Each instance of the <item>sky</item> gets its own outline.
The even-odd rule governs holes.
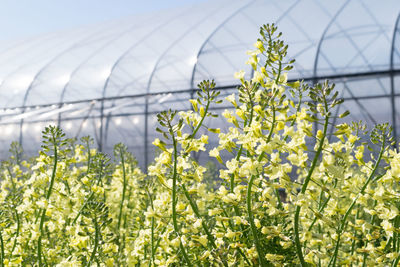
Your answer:
[[[109,20],[117,19],[136,14],[144,14],[154,12],[160,10],[189,5],[206,1],[204,0],[0,0],[0,40],[11,40],[33,36],[40,34],[78,27],[82,25],[94,24]]]

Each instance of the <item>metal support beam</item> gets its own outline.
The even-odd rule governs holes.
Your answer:
[[[395,95],[394,74],[393,72],[390,73],[391,98],[392,118],[393,132],[393,136],[395,139],[397,142],[397,130],[396,115]],[[390,60],[390,70],[392,71],[394,66],[394,51],[396,35],[398,27],[397,28],[400,18],[400,12],[397,17],[393,31],[391,47]],[[397,143],[396,141],[396,143],[395,147],[397,147]]]

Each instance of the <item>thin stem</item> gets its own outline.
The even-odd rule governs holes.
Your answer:
[[[1,259],[0,266],[3,267],[4,267],[4,258],[5,260],[4,245],[3,238],[0,230],[0,236],[1,252]]]
[[[241,247],[237,247],[237,250],[239,253],[244,259],[249,266],[251,265],[255,266],[255,264],[250,264],[250,261],[249,260],[240,248]],[[231,221],[232,220],[228,220],[229,227],[232,229],[234,229],[233,225]],[[226,230],[227,232],[227,228],[224,225],[224,224],[222,220],[221,224],[225,232]],[[223,210],[223,215],[224,213],[225,217],[229,217],[229,216],[226,211],[227,210]]]
[[[94,247],[89,261],[86,266],[90,266],[92,261],[95,259],[95,255],[97,250],[99,239],[99,229],[98,224],[95,216],[93,219],[93,220],[95,227],[95,236]]]
[[[329,202],[331,198],[331,197],[330,193],[329,195],[322,205],[321,206],[322,196],[322,191],[321,193],[321,198],[320,198],[321,200],[319,205],[320,205],[319,209],[318,210],[319,213],[322,213],[325,208]],[[315,217],[313,221],[308,229],[308,231],[311,231],[318,218],[319,217]],[[334,182],[334,187],[332,188],[336,188],[337,184],[337,180],[336,178]]]
[[[152,215],[151,222],[151,258],[150,265],[152,262],[154,267],[155,265],[155,256],[154,239],[154,229],[155,223],[154,218]],[[153,211],[154,211],[154,209],[153,200],[151,195],[147,188],[146,187],[146,191],[148,196],[150,200],[150,205]]]
[[[122,148],[120,148],[121,166],[122,166],[123,176],[123,182],[122,199],[120,205],[118,221],[118,231],[120,228],[122,215],[123,205],[125,198],[127,184],[126,179],[125,161],[124,156],[124,152]]]
[[[88,140],[86,145],[87,147],[88,158],[87,159],[87,166],[86,175],[88,175],[90,170],[91,155],[90,148],[90,144]]]
[[[207,115],[208,109],[209,109],[210,101],[210,95],[208,90],[207,92],[207,103],[205,107],[204,115],[202,117],[200,121],[195,129],[189,137],[190,138],[194,138],[196,134],[200,128],[203,123],[204,120]]]
[[[350,213],[357,201],[360,196],[364,194],[364,192],[369,184],[372,180],[377,170],[385,150],[385,138],[382,142],[382,144],[381,149],[377,160],[371,173],[369,177],[363,186],[358,194],[354,199],[351,205],[350,205],[341,221],[341,224],[338,230],[338,235],[336,243],[334,255],[332,257],[330,261],[329,266],[335,266],[337,258],[340,245],[340,239],[343,232],[345,228],[345,226],[347,222],[347,218],[350,214]]]
[[[253,103],[251,94],[247,91],[250,102],[251,107],[250,108],[250,113],[249,120],[244,122],[244,126],[243,128],[247,126],[251,126],[252,121],[254,116],[254,103]],[[230,181],[230,192],[233,193],[234,193],[234,189],[235,185],[234,180],[234,174],[231,174]],[[240,158],[240,157],[242,154],[243,149],[243,145],[241,145],[235,158],[238,162]],[[235,209],[235,212],[237,216],[240,216],[238,209]]]
[[[257,250],[259,261],[259,265],[261,266],[265,266],[264,258],[264,254],[259,241],[257,229],[254,222],[254,216],[252,210],[251,195],[251,189],[256,175],[252,175],[249,182],[247,190],[247,210],[249,218],[250,226],[253,236],[255,245]]]
[[[187,199],[193,211],[198,218],[201,219],[202,217],[196,204],[192,199],[184,184],[182,184],[182,188]],[[213,248],[216,249],[217,247],[215,243],[214,238],[211,233],[206,223],[205,223],[203,219],[201,225],[207,236],[208,240]],[[225,267],[226,266],[227,267],[228,265],[226,261],[220,256],[220,257]]]
[[[55,179],[56,175],[58,156],[57,152],[58,152],[57,146],[55,145],[56,141],[54,136],[53,135],[54,147],[54,161],[53,168],[48,191],[46,195],[47,202],[50,198]],[[40,235],[38,239],[38,252],[37,250],[38,256],[38,265],[42,267],[42,244],[41,244],[43,233],[43,228],[45,217],[46,212],[46,208],[43,208],[40,220],[39,229]]]
[[[180,237],[178,224],[177,221],[177,214],[176,210],[177,198],[177,142],[174,133],[173,133],[171,125],[169,121],[169,129],[171,130],[171,134],[173,142],[173,150],[174,148],[173,155],[174,159],[173,166],[173,173],[172,177],[173,181],[172,196],[172,215],[174,230],[177,236],[180,240],[180,247],[183,255],[188,266],[192,266],[185,249],[183,246],[182,241]]]
[[[301,189],[301,193],[304,194],[310,181],[312,175],[318,161],[318,159],[322,151],[323,144],[326,136],[328,125],[329,120],[329,116],[327,115],[326,114],[325,121],[323,130],[323,134],[320,140],[318,147],[317,152],[314,157],[311,167]],[[300,261],[301,266],[307,266],[307,264],[304,259],[302,248],[300,240],[299,225],[299,218],[301,207],[297,205],[295,214],[294,223],[294,232],[295,236],[296,252],[298,257]],[[327,111],[326,105],[327,107],[326,99],[325,102],[325,107]]]
[[[247,91],[250,102],[251,107],[250,109],[250,113],[249,120],[244,122],[244,126],[243,128],[247,126],[247,125],[250,126],[252,122],[254,115],[254,105],[251,94]],[[234,177],[235,179],[235,174],[233,173],[231,174],[230,175],[230,192],[233,193],[234,193],[235,184]],[[238,162],[240,158],[240,157],[242,154],[243,149],[243,145],[241,145],[235,158]],[[233,208],[236,216],[241,216],[239,208],[235,205],[234,204]],[[244,227],[245,226],[241,225],[241,229],[243,233],[245,238],[247,237],[247,233],[244,231]]]
[[[80,216],[82,212],[88,203],[89,202],[91,201],[94,196],[94,192],[92,191],[89,196],[83,204],[72,222],[74,225]],[[100,170],[99,177],[96,183],[96,185],[99,185],[102,178],[102,172],[100,168]],[[102,169],[102,166],[101,167]]]
[[[91,193],[80,209],[72,222],[72,224],[75,224],[77,220],[86,206],[89,201],[91,201],[94,195],[94,192],[91,192]]]
[[[265,266],[264,258],[264,254],[258,237],[258,232],[254,222],[254,215],[252,209],[252,202],[251,198],[252,194],[252,186],[254,182],[256,176],[252,175],[248,184],[247,191],[247,211],[249,219],[250,225],[254,240],[254,244],[255,244],[259,259],[260,266]],[[273,112],[273,119],[270,131],[266,141],[267,143],[270,142],[275,126],[275,119],[276,121],[275,112],[275,108],[276,107],[272,106]],[[259,162],[262,158],[263,154],[261,154],[258,159]],[[279,194],[278,196],[278,197],[280,201]]]
[[[400,260],[400,254],[393,262],[392,267],[397,267]]]
[[[13,247],[12,247],[10,255],[9,254],[9,259],[13,258],[12,257],[12,255],[16,247],[17,243],[17,239],[19,235],[20,229],[20,221],[19,216],[17,210],[14,210],[17,221],[17,226],[16,235],[14,239]]]
[[[353,255],[355,250],[356,240],[357,239],[353,239],[351,249],[351,255]],[[360,205],[358,205],[359,207],[357,210],[356,217],[355,215],[355,219],[356,221],[359,217],[359,212]],[[357,234],[357,230],[355,228],[354,230],[354,236],[358,235]]]
[[[195,202],[191,199],[190,195],[185,186],[186,185],[182,185],[182,188],[185,195],[192,209],[196,216],[197,217],[201,219],[202,216],[201,215]],[[209,241],[213,248],[216,248],[216,245],[214,241],[214,237],[212,236],[210,231],[204,221],[202,221],[202,227],[206,233]]]

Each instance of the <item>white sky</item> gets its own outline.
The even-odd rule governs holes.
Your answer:
[[[154,11],[188,5],[200,2],[204,2],[206,0],[0,0],[0,40],[11,40],[35,35],[50,32],[77,27],[83,25],[91,24],[108,20],[116,19],[135,14],[141,14],[150,13]]]

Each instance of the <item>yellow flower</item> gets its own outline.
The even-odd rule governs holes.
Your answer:
[[[219,154],[219,150],[217,148],[213,148],[209,153],[209,154],[211,157],[215,157],[221,164],[222,162],[222,160]]]
[[[263,48],[263,44],[259,39],[254,45],[256,48],[261,50]]]
[[[238,71],[240,72],[235,72],[234,74],[234,78],[237,79],[242,80],[244,79],[245,73],[243,70]]]

